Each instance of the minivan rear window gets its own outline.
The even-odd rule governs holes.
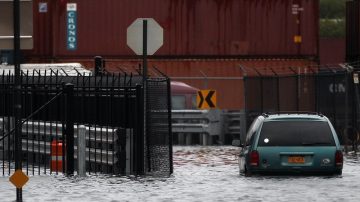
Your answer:
[[[261,129],[260,138],[258,144],[260,146],[335,146],[335,142],[329,125],[327,122],[321,121],[271,121],[269,122],[264,122]]]

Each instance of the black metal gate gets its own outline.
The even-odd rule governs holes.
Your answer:
[[[22,165],[27,175],[31,174],[52,173],[50,169],[51,163],[50,149],[52,141],[59,142],[62,146],[57,149],[55,161],[64,162],[60,168],[56,168],[57,172],[60,170],[64,171],[69,168],[65,168],[67,158],[65,158],[67,153],[65,146],[70,144],[67,141],[66,137],[71,135],[71,124],[67,121],[70,115],[65,109],[72,103],[69,103],[73,89],[73,85],[59,85],[55,87],[47,85],[42,85],[38,78],[27,76],[23,78],[23,83],[21,91],[22,97],[22,138]],[[0,170],[2,170],[2,175],[11,174],[15,168],[15,149],[14,134],[15,126],[13,102],[14,100],[14,88],[13,75],[3,73],[0,79],[0,143]],[[62,106],[64,107],[56,109],[54,106]],[[33,85],[35,82],[39,86]],[[50,125],[54,127],[47,127]]]
[[[98,76],[85,75],[69,76],[60,76],[59,71],[49,70],[42,73],[35,71],[22,73],[22,116],[23,124],[22,129],[23,169],[27,170],[27,174],[57,173],[60,171],[69,173],[76,168],[77,154],[77,138],[80,133],[85,133],[86,145],[86,170],[90,173],[98,172],[113,174],[132,174],[159,173],[168,175],[172,174],[172,150],[170,96],[170,82],[168,78],[148,79],[147,120],[145,138],[143,126],[144,114],[142,77],[124,74],[105,74]],[[12,120],[13,114],[12,106],[13,94],[13,74],[4,72],[0,80],[0,117],[0,160],[0,169],[4,175],[9,175],[14,171],[13,152],[14,154],[13,137],[11,130],[15,127]],[[52,169],[53,164],[57,165],[62,159],[62,169]]]

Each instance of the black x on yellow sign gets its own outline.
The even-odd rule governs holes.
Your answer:
[[[216,91],[214,90],[199,90],[197,96],[197,105],[199,109],[207,109],[216,108]]]

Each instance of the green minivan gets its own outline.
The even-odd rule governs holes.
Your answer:
[[[239,160],[240,174],[250,175],[255,173],[262,174],[270,173],[273,174],[289,174],[293,173],[306,174],[334,174],[341,175],[343,166],[343,155],[337,135],[331,123],[327,117],[321,114],[315,113],[267,113],[259,116],[255,119],[249,128],[245,141],[240,152]]]

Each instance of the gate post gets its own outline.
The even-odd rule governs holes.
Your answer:
[[[167,96],[168,114],[168,120],[169,142],[169,156],[170,170],[170,174],[174,173],[173,172],[173,142],[172,125],[172,111],[171,94],[171,82],[169,78],[167,78]]]
[[[143,175],[145,172],[145,146],[144,142],[145,144],[144,130],[146,130],[144,127],[144,113],[146,113],[144,110],[144,102],[143,98],[144,98],[142,86],[137,84],[136,89],[136,100],[137,110],[136,114],[137,118],[136,125],[137,125],[136,130],[136,135],[134,139],[135,147],[134,145],[135,153],[135,173],[138,175]]]
[[[86,136],[86,128],[84,125],[80,125],[78,128],[77,142],[78,148],[77,162],[78,162],[77,166],[78,170],[78,175],[82,177],[86,176]]]
[[[95,59],[95,63],[94,74],[95,76],[99,76],[102,75],[103,69],[103,58],[100,56],[95,56],[94,61]]]
[[[73,109],[74,101],[73,103],[74,89],[74,85],[69,83],[64,85],[64,92],[66,96],[65,106],[66,106],[65,118],[66,126],[66,174],[69,176],[74,174],[74,126],[73,113]]]

